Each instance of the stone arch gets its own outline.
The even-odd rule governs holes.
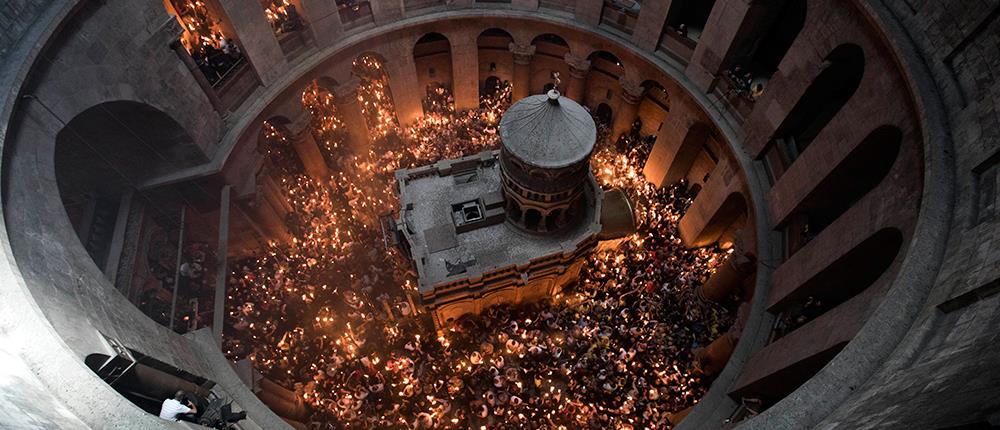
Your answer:
[[[538,230],[543,219],[542,213],[537,209],[532,208],[524,211],[524,226],[529,230],[535,231]]]
[[[745,224],[749,213],[748,206],[745,196],[739,192],[732,192],[727,195],[718,208],[705,216],[702,227],[694,229],[690,228],[688,223],[683,222],[689,217],[693,216],[691,212],[685,215],[680,228],[680,233],[685,244],[692,248],[704,246],[729,238]]]
[[[383,81],[384,85],[384,95],[388,100],[388,104],[394,104],[394,99],[392,90],[391,79],[385,66],[387,62],[386,58],[378,52],[370,51],[365,51],[357,56],[352,64],[352,75],[358,77],[360,82],[358,95],[360,98],[371,97],[373,94],[365,94],[365,87],[368,82],[379,80]],[[380,121],[375,119],[373,114],[369,112],[365,112],[366,122],[368,130],[379,130],[383,125]],[[395,114],[395,110],[393,107],[392,112],[393,117],[391,122],[398,124]],[[379,131],[379,133],[384,133],[384,131]]]
[[[508,205],[507,212],[508,210],[508,218],[512,221],[516,223],[522,223],[523,210],[516,200],[510,198]]]
[[[548,55],[562,59],[568,51],[569,53],[570,47],[567,41],[561,36],[554,33],[544,33],[536,36],[532,39],[531,44],[539,47],[539,51],[535,54]],[[539,45],[549,45],[544,48]]]
[[[624,64],[617,55],[605,50],[597,50],[590,53],[587,58],[591,63],[591,71],[595,71],[602,72],[612,77],[616,80],[625,75],[625,68]]]
[[[695,123],[688,129],[677,148],[672,157],[667,164],[667,168],[663,181],[664,184],[673,184],[688,176],[691,169],[699,155],[712,133],[712,126],[700,121]]]
[[[544,33],[534,37],[530,44],[536,47],[531,66],[531,79],[530,88],[532,93],[544,93],[553,87],[554,73],[558,73],[562,82],[561,87],[564,91],[570,78],[568,65],[565,60],[566,55],[570,52],[570,46],[564,38],[554,33]]]
[[[857,45],[848,43],[837,46],[825,58],[824,69],[812,82],[789,112],[775,132],[768,152],[768,165],[772,177],[776,179],[805,151],[814,139],[843,107],[853,95],[859,86],[863,77],[865,68],[865,54],[862,48]]]
[[[515,39],[510,33],[505,30],[493,27],[482,31],[478,36],[476,41],[478,50],[478,79],[481,94],[487,90],[485,80],[491,76],[496,76],[502,80],[513,81],[514,60],[510,48]]]
[[[638,116],[642,121],[642,127],[640,131],[640,135],[645,136],[657,136],[662,129],[662,125],[665,121],[670,108],[670,97],[665,86],[658,81],[651,79],[647,79],[640,84],[645,90],[638,109]]]
[[[898,127],[891,125],[883,125],[870,132],[850,153],[831,170],[778,226],[779,229],[786,229],[789,256],[802,247],[809,239],[818,235],[868,193],[877,188],[895,164],[901,148],[903,136],[902,132]]]
[[[502,84],[502,80],[498,77],[494,75],[491,75],[484,80],[481,91],[481,95],[494,95],[500,88]]]
[[[56,181],[63,206],[80,240],[98,267],[105,271],[119,206],[124,196],[139,187],[145,181],[159,175],[204,163],[207,159],[184,128],[166,113],[150,105],[132,101],[112,101],[95,105],[81,112],[69,121],[56,135],[54,161]]]
[[[590,68],[586,78],[586,89],[582,103],[594,109],[602,102],[617,105],[617,99],[622,91],[620,79],[627,74],[625,68],[619,57],[609,51],[598,50],[590,53],[587,58],[590,63]]]
[[[426,88],[436,84],[449,89],[453,89],[452,59],[451,42],[443,33],[431,32],[423,35],[415,42],[412,53],[417,72],[420,88]]]

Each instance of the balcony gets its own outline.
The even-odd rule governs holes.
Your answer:
[[[338,2],[339,15],[345,31],[356,29],[369,25],[374,25],[374,21],[370,3],[366,1],[359,2],[352,0],[344,2]]]
[[[610,27],[627,35],[632,34],[638,20],[639,4],[633,2],[629,5],[619,1],[606,0],[603,6],[600,24]]]
[[[693,38],[690,34],[686,35],[674,28],[668,26],[664,31],[657,47],[657,51],[666,54],[686,66],[689,62],[697,45],[697,40]]]
[[[437,7],[442,6],[445,4],[444,0],[404,0],[403,7],[404,5],[404,12],[408,15],[415,11],[422,9]]]
[[[572,14],[575,8],[575,2],[572,0],[539,0],[539,7],[548,9],[556,11],[565,12]]]
[[[756,99],[749,84],[737,82],[737,78],[728,73],[724,73],[719,78],[717,85],[714,91],[715,95],[720,99],[734,116],[741,123],[747,119],[755,106]]]

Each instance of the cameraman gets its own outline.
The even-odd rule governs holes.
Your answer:
[[[182,421],[197,422],[195,415],[198,412],[196,406],[191,402],[185,400],[185,393],[179,390],[172,399],[166,399],[163,403],[159,416],[160,418],[173,421]]]

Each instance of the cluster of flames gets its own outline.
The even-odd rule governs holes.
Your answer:
[[[339,421],[351,423],[360,418],[354,407],[360,394],[345,386],[333,393],[317,388],[330,385],[330,378],[341,378],[324,370],[339,367],[344,360],[359,360],[364,366],[399,378],[384,382],[391,393],[410,398],[421,385],[412,375],[412,364],[391,351],[390,345],[418,345],[436,333],[423,326],[413,304],[414,276],[400,254],[383,247],[379,217],[396,211],[393,171],[498,147],[497,124],[511,102],[511,85],[506,82],[481,100],[480,109],[456,111],[450,89],[441,85],[428,88],[423,117],[404,129],[397,121],[387,76],[379,59],[365,55],[355,62],[354,72],[360,79],[358,98],[373,144],[368,154],[354,154],[347,143],[348,136],[338,116],[334,93],[316,81],[302,92],[301,102],[311,115],[310,129],[332,173],[322,181],[305,175],[288,140],[292,138],[281,124],[265,123],[263,152],[267,154],[267,173],[278,178],[288,209],[286,219],[292,238],[290,243],[270,243],[265,251],[236,263],[230,275],[226,348],[231,359],[249,358],[267,376],[284,382],[315,410],[333,411]],[[606,188],[618,187],[626,191],[637,206],[639,229],[628,246],[640,250],[649,233],[643,227],[663,222],[676,223],[678,216],[662,201],[664,193],[644,180],[641,167],[650,146],[638,144],[621,151],[609,143],[606,136],[591,160],[596,178]],[[608,252],[594,256],[590,264],[595,272],[620,275],[628,263],[622,260],[647,258],[643,252]],[[465,426],[447,412],[452,405],[445,399],[426,396],[424,418],[453,429]],[[677,379],[683,393],[697,395],[690,376],[682,369],[662,363],[651,363],[657,376]],[[451,363],[436,363],[433,370],[453,372],[455,379],[484,363],[477,353]],[[717,250],[700,249],[687,256],[696,264],[710,269],[724,255]],[[543,398],[564,401],[563,390],[550,379],[535,381],[541,387],[549,387]],[[580,293],[559,297],[563,306],[581,306],[586,297]],[[290,319],[295,307],[316,309],[307,322]],[[436,335],[438,348],[451,348],[448,331]],[[386,345],[373,351],[366,339],[375,337]],[[600,288],[601,279],[584,279],[585,288]],[[309,369],[309,375],[298,375],[292,369]],[[552,418],[555,410],[536,410]],[[410,426],[405,417],[400,418],[399,426]],[[629,421],[623,421],[619,427],[630,428]]]

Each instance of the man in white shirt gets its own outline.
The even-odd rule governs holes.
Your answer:
[[[160,418],[173,421],[178,421],[181,419],[189,420],[197,413],[197,409],[194,404],[188,401],[186,406],[182,403],[185,399],[185,393],[182,391],[178,391],[172,399],[166,399],[163,403],[159,416]]]

